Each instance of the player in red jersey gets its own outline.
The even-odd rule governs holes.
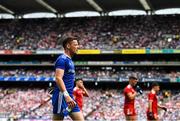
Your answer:
[[[81,111],[82,111],[83,103],[83,98],[84,96],[89,97],[89,96],[88,92],[84,86],[83,81],[82,79],[77,79],[75,82],[76,85],[73,91],[73,94],[74,98],[78,105]]]
[[[129,79],[129,83],[125,88],[123,91],[125,97],[124,108],[124,112],[126,119],[126,120],[130,121],[128,120],[135,121],[136,119],[136,114],[134,105],[136,94],[137,96],[137,93],[134,88],[136,86],[137,82],[138,81],[136,77],[132,76],[130,76]]]
[[[167,108],[163,106],[158,105],[157,93],[159,92],[160,88],[159,84],[158,83],[154,83],[153,82],[151,91],[148,95],[148,103],[147,116],[147,120],[159,120],[158,113],[158,108],[160,108],[166,111],[167,111]]]

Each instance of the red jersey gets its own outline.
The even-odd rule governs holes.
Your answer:
[[[153,114],[158,115],[158,103],[157,96],[154,90],[150,90],[152,91],[148,94],[148,101],[151,101],[152,103],[152,110]],[[149,112],[150,108],[149,110],[149,106],[147,112]]]
[[[136,115],[135,110],[134,104],[135,100],[136,99],[128,99],[130,98],[126,95],[129,93],[130,93],[134,94],[135,92],[135,91],[131,85],[127,85],[124,90],[123,92],[125,97],[124,107],[124,111],[125,115]]]
[[[82,110],[83,104],[83,93],[82,89],[76,88],[75,86],[73,93],[74,97],[75,95],[75,100],[78,105],[80,109],[81,110]]]

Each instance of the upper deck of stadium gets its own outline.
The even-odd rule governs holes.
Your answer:
[[[133,48],[137,49],[141,48],[160,49],[179,49],[180,46],[179,41],[180,36],[179,33],[179,22],[178,20],[179,16],[153,16],[151,19],[149,16],[123,17],[119,17],[115,18],[111,17],[80,18],[72,19],[61,19],[61,17],[66,17],[68,13],[84,11],[94,12],[101,16],[108,16],[112,15],[117,16],[112,12],[118,11],[129,10],[140,11],[144,15],[151,15],[155,14],[159,11],[165,9],[180,8],[180,1],[176,0],[120,0],[77,0],[79,1],[71,0],[25,0],[21,1],[17,0],[1,0],[0,3],[0,18],[5,18],[1,16],[1,15],[6,14],[12,16],[9,18],[26,18],[26,15],[36,13],[48,13],[59,19],[52,19],[26,20],[22,20],[16,21],[16,19],[12,20],[0,20],[0,33],[1,31],[0,40],[1,44],[0,46],[0,50],[39,50],[37,49],[53,50],[62,49],[60,45],[61,41],[61,37],[66,34],[70,34],[76,36],[80,35],[80,44],[83,46],[82,49],[96,49],[105,50],[126,49]],[[39,15],[33,17],[35,18],[39,18]],[[36,45],[32,43],[37,43]]]
[[[33,13],[37,13],[42,12],[49,13],[53,14],[57,16],[63,16],[68,13],[72,12],[83,11],[87,11],[96,12],[100,14],[101,15],[107,15],[111,12],[119,10],[139,10],[142,12],[149,13],[147,12],[153,13],[159,10],[171,8],[180,8],[180,1],[178,0],[77,0],[28,0],[20,0],[22,1],[16,0],[1,0],[0,3],[0,14],[7,14],[15,16],[22,16],[26,14]]]

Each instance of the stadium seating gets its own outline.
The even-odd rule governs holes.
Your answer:
[[[1,105],[0,112],[3,113],[8,113],[10,117],[17,118],[21,118],[18,120],[25,120],[29,121],[34,119],[35,120],[50,120],[52,116],[52,107],[50,97],[47,90],[43,89],[19,89],[15,88],[13,92],[12,89],[6,89],[12,91],[12,93],[7,95],[0,99],[0,107]],[[122,93],[122,90],[104,90],[100,89],[96,90],[92,89],[94,90],[88,90],[90,94],[90,98],[84,98],[84,102],[83,113],[87,121],[88,120],[125,120],[124,114],[123,113],[123,109],[124,97]],[[171,91],[172,95],[168,98],[164,98],[161,92],[158,98],[160,102],[168,107],[168,111],[165,113],[164,111],[160,111],[159,116],[160,114],[160,119],[169,120],[179,120],[180,118],[179,112],[180,110],[180,101],[179,103],[180,96],[180,92],[178,91]],[[147,95],[148,91],[144,91],[143,95],[139,95],[136,99],[136,110],[138,114],[138,120],[142,120],[146,119],[147,97]]]
[[[179,21],[180,15],[168,16],[139,16],[117,17],[99,17],[77,18],[73,18],[51,19],[31,19],[9,20],[0,20],[0,50],[34,50],[56,50],[62,49],[61,42],[62,44],[61,38],[66,35],[71,35],[76,36],[80,38],[80,42],[81,48],[90,49],[112,50],[116,49],[133,48],[141,48],[162,49],[167,48],[172,49],[176,49],[180,48],[180,39],[179,30],[180,26]]]
[[[148,81],[152,81],[169,82],[178,82],[180,76],[180,72],[178,71],[172,71],[154,70],[147,70],[149,71],[136,69],[134,70],[124,70],[114,69],[110,70],[106,69],[102,70],[103,69],[86,69],[78,68],[76,72],[77,78],[83,78],[86,82],[86,80],[101,81],[118,81],[122,82],[124,81],[128,81],[128,77],[133,73],[137,75],[139,77],[139,81],[144,82]],[[0,73],[0,81],[41,81],[45,81],[50,82],[55,81],[54,72],[54,70],[36,70],[28,69],[30,70],[24,69],[13,69],[15,70],[9,69],[11,70],[1,70]]]

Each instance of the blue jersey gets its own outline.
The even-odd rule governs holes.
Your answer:
[[[61,55],[57,58],[57,59],[55,63],[55,69],[63,69],[64,71],[63,79],[66,89],[73,100],[73,92],[75,76],[75,68],[73,63],[71,59],[67,56],[63,54]],[[54,89],[52,98],[53,112],[55,114],[59,114],[63,116],[65,116],[69,115],[69,112],[66,111],[68,110],[66,110],[68,106],[65,100],[65,98],[62,92],[60,92],[60,91],[57,85],[56,85],[55,89]],[[71,111],[72,112],[80,112],[80,110],[77,104],[76,105]]]
[[[55,69],[62,69],[64,70],[64,74],[63,79],[64,83],[69,94],[72,95],[73,93],[74,84],[75,76],[75,69],[72,59],[67,56],[63,54],[61,55],[57,58],[57,59],[55,63]]]

